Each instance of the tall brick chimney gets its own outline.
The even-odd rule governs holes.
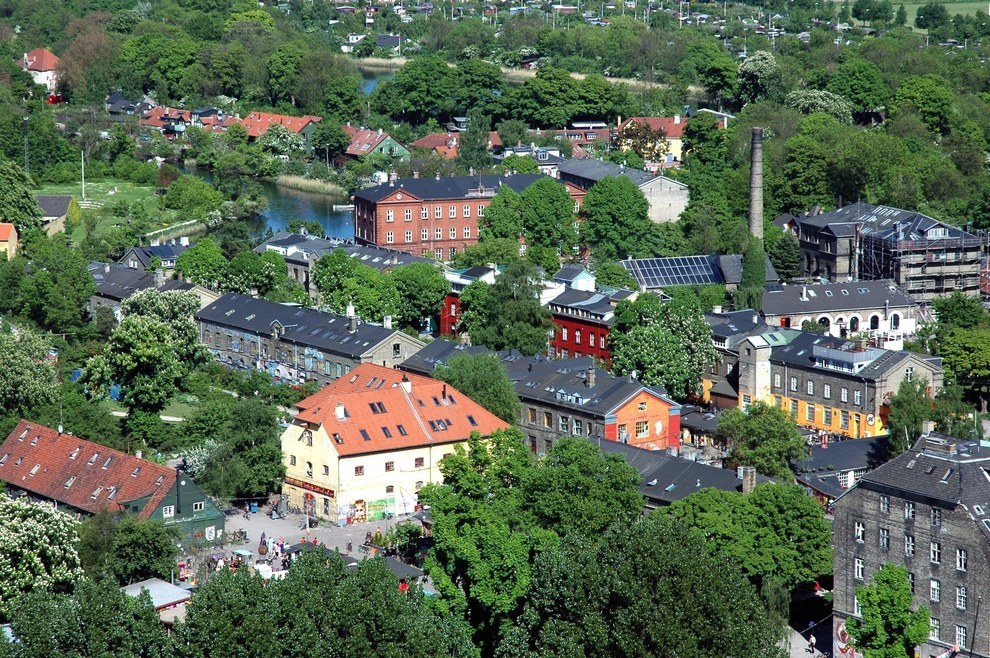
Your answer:
[[[764,212],[763,191],[763,129],[759,127],[753,127],[752,133],[750,192],[749,227],[751,235],[763,240],[763,216]]]

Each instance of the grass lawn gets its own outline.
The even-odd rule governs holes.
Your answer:
[[[139,202],[146,206],[154,220],[147,230],[152,231],[180,222],[174,211],[159,209],[154,186],[143,186],[119,179],[106,179],[86,183],[86,202],[91,202],[97,207],[83,207],[83,213],[97,213],[99,218],[94,232],[98,235],[119,225],[124,219],[109,212],[108,207],[121,203],[128,205]],[[82,204],[81,185],[77,182],[66,184],[48,184],[36,190],[36,194],[51,195],[71,195]],[[77,245],[85,238],[85,227],[83,222],[71,229],[71,237]]]
[[[188,419],[195,413],[196,408],[186,403],[172,400],[161,413],[160,415]],[[103,402],[111,412],[126,412],[127,408],[118,402],[107,399]]]
[[[957,14],[967,15],[980,14],[987,16],[988,8],[988,2],[950,2],[944,3],[950,15],[953,16]],[[926,3],[922,2],[904,4],[907,13],[908,25],[913,26],[918,9]],[[894,5],[895,11],[899,4],[895,1]]]

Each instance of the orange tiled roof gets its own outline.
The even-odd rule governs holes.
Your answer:
[[[21,420],[0,448],[0,480],[36,495],[92,513],[105,509],[125,509],[130,501],[148,499],[138,513],[140,518],[149,518],[175,483],[177,471],[149,461],[25,420]]]
[[[181,120],[186,123],[190,122],[192,116],[190,111],[181,109],[162,106],[156,106],[147,112],[139,121],[139,125],[161,128],[169,124],[169,121],[176,120]]]
[[[421,138],[416,140],[409,145],[413,147],[432,150],[438,148],[447,146],[456,141],[458,136],[454,133],[447,132],[443,133],[431,133]]]
[[[318,123],[323,119],[317,116],[307,115],[299,117],[264,112],[252,111],[241,122],[247,130],[249,137],[256,138],[264,134],[273,125],[281,125],[294,133],[300,133],[310,123]]]
[[[54,70],[59,66],[60,59],[50,51],[44,48],[36,48],[17,61],[17,66],[26,70],[43,72]]]
[[[9,242],[12,237],[14,229],[14,225],[10,223],[0,223],[0,241]]]
[[[323,427],[335,442],[333,446],[340,456],[347,456],[463,441],[474,431],[486,436],[509,425],[463,394],[440,381],[427,377],[368,363],[362,364],[297,405],[300,411],[295,420]],[[402,386],[405,379],[409,392]]]
[[[681,139],[687,122],[686,117],[632,117],[622,123],[619,127],[620,132],[626,128],[630,123],[634,122],[647,125],[653,131],[662,130],[668,139]]]

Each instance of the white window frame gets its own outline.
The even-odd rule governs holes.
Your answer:
[[[466,239],[470,239],[471,237],[471,227],[469,226],[464,226],[463,229],[463,238]]]
[[[865,579],[865,566],[863,558],[854,558],[854,578],[861,581]]]
[[[406,208],[404,212],[404,220],[408,222],[408,221],[412,221],[412,209],[408,208]]]
[[[967,571],[968,554],[966,549],[962,548],[956,548],[956,570],[964,572]]]
[[[408,243],[412,243],[413,235],[413,234],[412,230],[406,230],[405,233],[405,241],[408,245]]]
[[[443,228],[438,226],[435,230],[435,239],[440,240],[444,239],[443,238]]]
[[[428,228],[424,228],[422,229],[421,230],[421,242],[425,242],[429,240],[429,230]]]
[[[386,211],[386,221],[389,222],[394,222],[394,210],[390,209]]]
[[[394,232],[389,230],[386,234],[386,243],[389,244],[393,244],[394,242]]]
[[[463,207],[463,217],[466,218],[470,218],[470,211],[471,207],[470,204],[464,204]]]
[[[449,210],[448,214],[449,218],[454,219],[457,217],[456,207],[455,205],[451,205],[450,207],[449,205]]]
[[[205,503],[204,501],[200,501],[198,502],[194,502],[193,505],[193,511],[195,512],[204,511],[205,509]]]
[[[175,510],[174,506],[170,505],[162,506],[162,514],[163,518],[173,518],[175,514]]]
[[[940,581],[936,579],[930,579],[930,601],[935,603],[939,603],[940,601],[941,590]]]

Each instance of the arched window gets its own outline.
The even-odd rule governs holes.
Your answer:
[[[899,314],[894,313],[891,317],[891,330],[899,330],[900,319]]]
[[[854,333],[859,331],[860,326],[860,322],[859,318],[854,316],[855,317],[850,318],[849,324],[849,328],[850,332]]]
[[[870,330],[879,330],[880,317],[877,315],[872,315],[870,319]]]
[[[826,316],[821,316],[818,320],[818,324],[819,324],[827,329],[831,328],[830,327],[830,321],[828,317]]]

